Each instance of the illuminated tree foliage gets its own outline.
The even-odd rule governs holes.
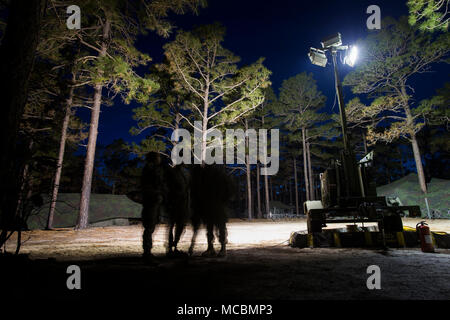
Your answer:
[[[421,31],[432,31],[436,30],[447,31],[449,23],[449,13],[450,0],[408,0],[407,4],[409,9],[410,16],[409,17],[409,23],[413,26],[418,25]]]
[[[446,83],[444,87],[437,90],[436,95],[428,99],[421,101],[416,111],[422,118],[425,125],[419,134],[421,145],[428,156],[425,158],[426,164],[426,173],[430,176],[438,176],[449,179],[448,164],[450,157],[450,128],[449,124],[450,116],[450,83]]]
[[[324,121],[323,116],[317,112],[324,105],[326,98],[317,88],[316,82],[311,74],[302,73],[284,81],[280,90],[277,115],[283,118],[287,130],[291,133],[293,138],[302,142],[304,171],[304,175],[307,198],[308,200],[312,199],[312,195],[311,188],[308,159],[308,139],[307,130],[319,122]]]
[[[140,52],[135,46],[136,37],[147,30],[154,31],[161,35],[167,36],[171,29],[171,25],[166,19],[170,12],[181,13],[196,9],[205,3],[201,0],[182,0],[160,1],[143,0],[130,1],[110,0],[104,1],[86,0],[79,4],[84,8],[82,27],[77,34],[78,40],[85,49],[92,53],[82,60],[87,65],[81,77],[86,76],[85,84],[89,84],[94,90],[89,136],[88,141],[83,183],[81,193],[79,217],[76,228],[81,229],[86,227],[88,223],[88,212],[91,189],[100,111],[104,87],[113,97],[120,96],[126,104],[134,100],[143,103],[147,101],[148,97],[159,86],[152,78],[139,76],[135,71],[137,67],[145,65],[151,61],[149,56]]]
[[[201,146],[202,152],[200,162],[204,164],[208,146],[207,133],[214,129],[221,129],[224,125],[236,123],[240,119],[252,111],[264,102],[264,90],[269,84],[270,71],[264,67],[262,58],[253,64],[239,68],[238,64],[241,59],[222,46],[225,34],[225,29],[217,24],[200,27],[190,32],[180,30],[174,41],[165,46],[165,55],[169,65],[169,72],[175,76],[177,84],[184,90],[193,96],[187,105],[192,113],[191,117],[179,113],[191,129],[195,128],[194,121],[200,121]]]
[[[148,102],[133,110],[134,114],[133,119],[137,121],[137,125],[130,130],[130,134],[137,135],[147,132],[152,133],[148,137],[142,140],[139,145],[133,144],[131,150],[137,155],[142,156],[151,151],[158,152],[170,158],[171,150],[176,143],[171,138],[173,131],[183,127],[183,119],[181,114],[188,115],[190,110],[187,106],[190,98],[188,93],[176,83],[174,76],[169,73],[167,64],[160,64],[153,67],[151,70],[152,77],[157,81],[160,87],[149,99]]]
[[[261,176],[261,169],[266,166],[258,162],[257,164],[251,163],[249,154],[250,140],[247,135],[243,142],[247,151],[244,158],[239,158],[235,154],[236,162],[241,166],[233,166],[233,169],[238,169],[246,173],[246,192],[248,218],[251,219],[255,217],[262,218],[263,214],[262,208],[261,185],[261,178],[264,177],[265,206],[267,216],[270,209],[269,196],[269,175]],[[277,98],[271,86],[263,89],[264,97],[264,102],[251,112],[245,114],[235,125],[230,128],[235,129],[241,129],[245,131],[250,129],[254,130],[267,129],[270,136],[270,129],[279,128],[281,123],[280,119],[275,117],[274,110],[276,104]],[[252,172],[255,172],[256,179],[256,183],[252,183]],[[271,148],[271,140],[268,136],[267,143],[268,148]],[[253,190],[256,190],[256,199],[254,196]],[[234,141],[230,143],[234,145]],[[229,141],[224,142],[229,143]]]
[[[450,123],[450,84],[448,81],[443,88],[437,90],[437,94],[429,99],[422,100],[419,105],[415,112],[420,115],[424,118],[426,123],[433,125],[444,126],[448,132],[450,129],[449,125]]]
[[[421,108],[416,109],[414,103],[414,88],[412,88],[410,80],[412,76],[430,71],[431,66],[436,63],[444,62],[450,51],[450,36],[447,32],[434,39],[429,35],[420,34],[418,30],[410,27],[405,17],[399,20],[385,19],[381,31],[371,34],[360,44],[365,50],[358,67],[344,79],[344,85],[351,86],[354,94],[365,94],[374,99],[369,106],[364,106],[359,100],[353,100],[346,109],[349,115],[349,121],[364,123],[368,129],[368,140],[372,143],[379,141],[390,143],[399,138],[407,138],[411,143],[413,150],[421,188],[426,194],[426,186],[420,152],[416,136],[423,126],[421,115],[425,109]]]

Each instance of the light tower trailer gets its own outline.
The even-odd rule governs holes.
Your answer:
[[[343,142],[344,147],[341,151],[339,160],[332,161],[329,167],[321,176],[321,201],[308,201],[304,203],[304,211],[307,217],[308,234],[312,240],[314,235],[321,234],[328,223],[363,223],[376,222],[381,233],[383,246],[386,246],[386,233],[398,233],[403,234],[403,225],[401,217],[408,211],[410,217],[420,216],[420,208],[416,206],[392,206],[388,205],[386,198],[377,196],[375,180],[372,175],[373,157],[373,151],[357,163],[356,157],[350,146],[350,141],[347,129],[347,123],[341,83],[339,78],[337,62],[337,55],[339,51],[348,51],[350,47],[342,45],[341,35],[339,33],[322,41],[322,50],[311,48],[309,56],[312,63],[325,68],[327,63],[326,53],[331,52],[334,70],[335,83],[338,100]],[[354,53],[345,58],[352,67],[356,58]]]
[[[322,233],[324,228],[333,223],[377,223],[379,232],[381,233],[383,246],[386,246],[386,233],[395,234],[402,238],[403,228],[402,218],[407,212],[409,217],[421,217],[420,206],[401,206],[388,204],[386,197],[377,195],[376,188],[372,174],[373,168],[373,151],[354,166],[351,160],[342,152],[340,161],[332,161],[329,168],[320,175],[322,201],[305,201],[304,210],[307,216],[307,222],[308,234],[312,236]],[[352,170],[354,175],[348,173]],[[399,238],[399,242],[405,241]]]

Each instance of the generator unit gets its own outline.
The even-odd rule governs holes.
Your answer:
[[[380,231],[394,233],[403,231],[402,216],[407,214],[411,217],[420,216],[420,208],[416,206],[402,206],[389,204],[385,196],[377,196],[375,180],[373,176],[374,152],[371,152],[358,162],[353,152],[343,150],[339,160],[333,160],[326,171],[320,175],[321,187],[321,201],[306,201],[303,206],[307,217],[308,233],[318,233],[330,223],[361,223],[376,222]]]

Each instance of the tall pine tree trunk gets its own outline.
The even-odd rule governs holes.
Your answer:
[[[269,196],[269,200],[270,202],[273,201],[272,188],[271,182],[271,178],[269,176],[268,178],[268,184]]]
[[[209,100],[210,87],[209,89],[209,75],[207,75],[206,81],[207,85],[205,89],[204,97],[204,101],[202,123],[202,142],[201,149],[202,147],[201,154],[201,165],[204,166],[206,157],[207,145],[208,120]]]
[[[87,227],[88,223],[89,207],[92,185],[93,174],[94,170],[95,158],[96,145],[98,133],[99,116],[100,114],[103,84],[99,84],[95,86],[94,103],[92,110],[87,151],[84,170],[83,180],[80,203],[79,214],[76,229],[83,229]]]
[[[306,139],[306,132],[305,128],[302,128],[302,135],[303,153],[304,171],[304,175],[306,194],[306,198],[307,200],[311,200],[309,183],[308,170],[307,154]]]
[[[58,195],[63,163],[66,143],[67,137],[67,132],[69,124],[72,111],[73,100],[74,92],[74,88],[75,87],[71,86],[68,97],[66,101],[65,115],[61,132],[60,144],[59,149],[57,164],[57,168],[55,174],[52,195],[47,223],[46,230],[52,229],[53,225],[54,214]],[[76,77],[73,74],[73,83]]]
[[[258,163],[256,169],[257,169],[256,174],[256,182],[257,200],[257,216],[260,220],[262,217],[261,198],[260,185],[260,166]]]
[[[315,200],[315,194],[314,189],[315,191],[315,186],[313,176],[312,165],[310,148],[310,144],[311,143],[307,142],[307,147],[308,165],[308,175],[310,190],[310,200]]]
[[[249,220],[251,220],[253,216],[252,207],[252,202],[251,181],[251,169],[249,153],[249,138],[250,137],[246,136],[246,148],[247,150],[245,158],[246,166],[247,185],[248,203],[247,202],[248,216]],[[245,127],[246,133],[248,130],[248,121],[249,120],[245,119]]]
[[[303,209],[303,205],[306,200],[306,195],[303,191],[303,189],[304,183],[301,181],[299,181],[299,185],[300,191],[298,192],[299,200],[299,209],[304,215]],[[298,174],[301,176],[303,176],[303,173],[301,172],[301,168],[300,166],[300,171]]]
[[[205,160],[206,160],[207,142],[208,120],[207,122],[207,108],[205,105],[205,110],[204,114],[206,114],[202,122],[202,132],[201,151],[201,165],[204,166],[206,165]]]
[[[274,197],[273,186],[272,176],[269,181],[270,197],[270,201],[275,201]]]
[[[270,205],[269,190],[269,186],[268,175],[265,175],[264,177],[265,195],[265,209],[267,217],[269,217],[270,211]]]
[[[423,193],[426,194],[427,192],[427,188],[424,171],[419,147],[416,135],[414,135],[411,140],[415,162],[417,170],[419,181],[420,187]]]
[[[422,162],[421,157],[420,149],[419,148],[417,138],[415,133],[411,137],[411,143],[417,171],[419,182],[420,188],[425,195],[427,193],[427,189],[424,171]],[[414,124],[414,119],[412,114],[408,103],[408,99],[409,99],[407,94],[405,85],[402,85],[401,91],[403,96],[404,104],[404,108],[407,119],[407,125],[413,128]]]
[[[362,131],[363,146],[364,148],[364,155],[365,157],[368,153],[367,139],[366,134],[363,129]]]
[[[0,193],[1,205],[0,227],[2,231],[0,235],[0,248],[7,240],[8,227],[12,225],[15,215],[19,189],[17,175],[18,170],[17,166],[16,147],[18,140],[18,133],[19,125],[27,100],[29,79],[34,63],[35,53],[39,40],[39,35],[41,27],[41,21],[45,11],[46,0],[14,0],[10,4],[7,24],[0,48],[0,72],[3,82],[0,88],[0,96],[2,100],[2,114],[0,126]]]
[[[20,187],[18,196],[18,200],[16,208],[16,214],[15,212],[16,217],[20,217],[21,212],[22,210],[22,206],[27,198],[25,195],[25,189],[26,191],[28,177],[29,175],[30,161],[31,160],[27,159],[22,171],[20,183]],[[28,145],[27,152],[29,154],[29,158],[31,158],[33,153],[33,150],[34,140],[31,138]],[[30,189],[28,185],[28,190]]]
[[[248,192],[246,192],[247,184],[246,180],[246,176],[242,178],[244,182],[243,183],[245,192],[244,193],[245,195],[244,204],[243,208],[247,209],[248,205]]]
[[[89,208],[90,199],[94,166],[95,158],[96,145],[98,133],[99,117],[101,108],[103,84],[100,83],[95,85],[94,90],[94,100],[91,112],[91,119],[88,142],[85,164],[81,194],[79,213],[76,229],[82,229],[86,228],[88,224]],[[98,57],[105,57],[107,50],[107,44],[106,42],[110,34],[110,22],[107,18],[103,26],[103,41],[101,51]],[[99,70],[100,75],[103,74],[102,70]]]
[[[314,175],[312,167],[311,156],[310,150],[310,146],[309,143],[307,147],[308,151],[308,174],[310,189],[310,194],[311,200],[315,200],[316,199],[315,194],[315,190],[316,190],[315,186],[315,182]]]
[[[252,208],[253,214],[252,218],[256,218],[258,216],[257,209],[257,188],[255,187],[256,183],[255,181],[256,179],[257,178],[253,179],[253,174],[251,175],[252,181],[252,187],[253,185],[251,192],[252,190]]]
[[[265,198],[265,210],[267,218],[269,217],[270,211],[270,207],[269,188],[269,179],[268,175],[264,175],[264,180]],[[265,122],[265,118],[263,115],[262,117],[262,126],[264,127]],[[267,166],[264,167],[267,168]]]
[[[289,178],[288,182],[289,192],[289,205],[292,205],[293,203],[292,187],[292,183],[289,181],[291,181]]]
[[[298,193],[297,168],[296,158],[294,156],[293,160],[294,174],[294,186],[295,198],[296,210],[296,214],[299,215],[299,200]]]

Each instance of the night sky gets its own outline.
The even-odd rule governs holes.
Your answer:
[[[201,10],[199,16],[188,15],[182,16],[173,16],[172,20],[178,28],[189,30],[198,25],[220,22],[226,27],[227,33],[224,46],[242,59],[242,63],[249,64],[261,57],[266,57],[265,64],[272,73],[271,80],[276,93],[283,80],[302,72],[312,72],[320,89],[327,97],[326,109],[331,110],[335,102],[334,80],[331,66],[324,68],[313,66],[309,61],[307,54],[311,46],[319,48],[322,39],[337,32],[341,32],[344,44],[352,44],[367,34],[366,20],[370,16],[365,12],[368,6],[374,4],[380,6],[382,18],[389,16],[396,18],[408,14],[405,0],[366,1],[360,0],[321,1],[277,0],[209,0],[207,8]],[[145,137],[145,133],[136,137],[129,134],[129,129],[136,123],[132,118],[132,109],[138,105],[125,105],[118,100],[111,108],[103,106],[100,121],[98,144],[105,145],[120,137],[128,142],[137,142]],[[433,68],[436,72],[419,76],[413,82],[416,92],[416,101],[429,97],[448,80],[450,69],[448,65],[441,64]],[[162,45],[174,38],[163,39],[154,34],[139,38],[137,47],[150,55],[155,63],[161,62],[163,55]],[[348,66],[340,65],[341,79],[352,69]],[[349,88],[345,88],[345,101],[353,98]],[[87,121],[90,116],[85,110],[80,116]],[[338,112],[337,102],[332,111]]]

